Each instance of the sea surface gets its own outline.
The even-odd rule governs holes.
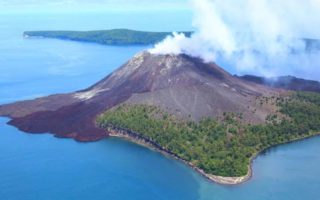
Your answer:
[[[253,177],[249,182],[235,186],[223,186],[210,182],[182,163],[140,146],[120,139],[111,138],[91,143],[79,143],[69,139],[58,139],[49,134],[36,135],[26,134],[6,124],[9,119],[0,117],[0,199],[7,200],[98,200],[102,199],[123,200],[127,199],[150,200],[166,199],[189,200],[206,199],[213,200],[320,200],[320,136],[302,141],[275,147],[260,155],[253,163]],[[8,103],[24,99],[30,99],[51,94],[68,92],[88,87],[114,70],[136,53],[150,47],[140,46],[115,47],[50,39],[23,39],[22,32],[28,30],[91,30],[115,28],[126,28],[157,31],[190,30],[191,13],[186,12],[118,12],[70,14],[39,14],[35,15],[25,14],[0,14],[0,104]]]

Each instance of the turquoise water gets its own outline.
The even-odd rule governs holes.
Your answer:
[[[87,199],[181,199],[246,200],[319,200],[320,176],[320,136],[310,139],[274,148],[259,156],[254,162],[254,176],[249,182],[236,186],[221,186],[208,181],[183,164],[140,146],[118,139],[107,139],[92,143],[78,143],[69,139],[57,139],[48,134],[40,135],[25,134],[10,126],[6,125],[8,119],[0,117],[0,199],[8,200]],[[113,13],[78,15],[63,15],[59,16],[45,15],[30,16],[24,15],[15,16],[5,15],[0,16],[0,104],[56,93],[78,90],[87,87],[112,71],[137,52],[147,47],[111,47],[55,40],[27,40],[22,38],[21,34],[24,30],[71,29],[83,30],[88,29],[100,29],[124,27],[145,30],[186,30],[190,29],[188,21],[191,17],[189,13],[127,13],[117,14]],[[173,23],[167,23],[170,18]]]

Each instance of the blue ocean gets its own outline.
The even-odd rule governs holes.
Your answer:
[[[210,182],[180,162],[138,145],[120,139],[110,138],[91,143],[80,143],[70,139],[58,139],[49,134],[33,135],[24,133],[6,124],[10,119],[0,117],[0,200],[98,200],[102,199],[119,200],[133,199],[142,200],[169,200],[174,199],[183,200],[320,200],[319,190],[320,186],[320,136],[302,141],[279,146],[266,151],[255,159],[253,165],[253,176],[251,180],[243,184],[235,186],[223,186]],[[133,55],[149,47],[143,46],[132,46],[118,47],[49,39],[26,39],[22,37],[23,31],[34,30],[95,30],[119,28],[154,31],[192,30],[190,22],[192,18],[191,13],[183,11],[169,12],[136,12],[132,11],[120,12],[111,11],[102,13],[46,14],[0,14],[0,104],[39,97],[57,93],[64,93],[85,88],[103,78],[129,59]]]

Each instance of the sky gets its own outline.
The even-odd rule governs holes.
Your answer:
[[[0,10],[3,14],[3,12],[48,12],[62,12],[79,11],[83,12],[90,11],[121,10],[129,10],[152,9],[188,9],[188,0],[0,0]]]

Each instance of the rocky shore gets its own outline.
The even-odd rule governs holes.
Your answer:
[[[228,185],[235,185],[243,183],[247,181],[251,178],[252,174],[251,163],[248,167],[249,169],[247,175],[240,177],[228,177],[218,176],[210,174],[205,173],[203,170],[195,166],[191,163],[181,158],[172,152],[167,149],[164,148],[155,142],[149,139],[142,136],[138,133],[128,130],[112,127],[111,129],[109,126],[108,131],[109,136],[122,138],[157,151],[167,156],[173,157],[173,158],[178,160],[186,164],[190,167],[209,180],[219,184]]]

